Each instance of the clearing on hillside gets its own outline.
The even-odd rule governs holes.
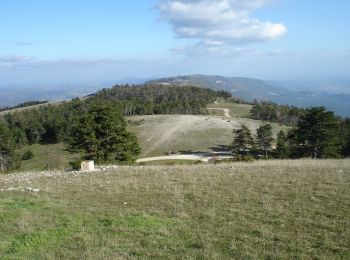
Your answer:
[[[151,115],[149,116],[135,116],[127,118],[129,125],[129,130],[137,136],[142,149],[141,157],[160,156],[170,151],[178,152],[183,151],[190,153],[200,151],[222,150],[231,144],[233,137],[232,130],[239,127],[244,123],[254,132],[263,122],[246,118],[232,118],[216,116],[174,115]],[[275,136],[280,130],[286,128],[277,124],[272,124]]]
[[[248,104],[241,104],[230,102],[215,102],[217,103],[209,104],[207,107],[209,111],[210,114],[215,115],[223,116],[222,111],[220,113],[220,109],[228,109],[229,111],[229,115],[232,117],[241,117],[246,118],[250,116],[250,110],[251,112],[253,106]],[[214,110],[217,109],[219,110]]]

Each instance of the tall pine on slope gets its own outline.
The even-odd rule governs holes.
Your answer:
[[[265,158],[268,158],[268,151],[271,149],[273,140],[274,140],[272,133],[272,128],[271,124],[264,124],[257,129],[257,134],[256,139],[257,137],[257,143],[261,151],[265,153],[264,154]]]
[[[343,138],[343,145],[342,152],[344,157],[349,157],[350,155],[350,118],[346,118],[343,124],[342,130]]]
[[[7,171],[9,170],[18,168],[20,165],[20,161],[19,157],[15,152],[15,143],[12,135],[9,129],[1,122],[0,123],[0,172]]]
[[[305,156],[315,158],[335,158],[340,157],[341,144],[339,136],[339,122],[336,118],[333,112],[328,111],[323,107],[313,107],[306,110],[306,114],[300,118],[297,126],[296,133],[296,140],[298,144],[299,148],[301,152],[300,156]]]
[[[276,146],[274,153],[275,158],[281,159],[285,159],[290,157],[290,150],[288,142],[288,137],[282,129],[277,135]]]
[[[250,154],[254,148],[254,142],[250,129],[244,124],[242,124],[240,129],[233,129],[234,139],[231,146],[233,154],[235,154],[241,156],[245,156]]]
[[[126,123],[120,111],[115,107],[110,104],[101,103],[99,104],[94,104],[85,115],[81,117],[78,124],[73,128],[68,142],[70,150],[76,152],[82,152],[83,158],[97,161],[99,163],[123,162],[128,163],[134,162],[140,153],[140,149],[136,137],[127,131],[126,127]]]

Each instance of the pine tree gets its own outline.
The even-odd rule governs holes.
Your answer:
[[[335,158],[340,157],[341,144],[339,126],[339,122],[336,118],[333,112],[328,111],[323,107],[314,107],[306,110],[306,114],[300,118],[297,126],[296,135],[296,140],[298,144],[302,156],[309,156],[313,158]]]
[[[272,145],[272,143],[274,139],[272,133],[272,128],[271,124],[264,124],[257,129],[257,144],[261,151],[263,151],[266,159],[268,156],[268,152]]]
[[[284,131],[282,130],[278,133],[277,137],[276,146],[274,153],[275,157],[279,159],[284,159],[289,158],[290,154],[290,150],[288,142],[288,138]]]
[[[0,172],[18,168],[20,165],[20,161],[19,157],[15,152],[15,143],[10,131],[5,125],[0,122]]]
[[[120,111],[109,104],[97,104],[92,106],[86,114],[79,121],[78,125],[73,128],[68,142],[70,150],[77,152],[79,151],[83,153],[83,158],[94,160],[100,163],[113,162],[125,162],[129,163],[134,161],[139,154],[140,150],[136,137],[127,131],[126,127],[126,123]]]
[[[250,129],[244,124],[243,123],[239,129],[233,129],[234,139],[231,146],[232,148],[232,152],[240,156],[244,156],[249,155],[252,151],[254,147],[254,142]]]
[[[342,130],[343,134],[343,142],[342,155],[345,157],[349,157],[350,155],[350,118],[346,118],[343,124]]]

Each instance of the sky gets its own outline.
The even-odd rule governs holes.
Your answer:
[[[0,86],[45,83],[90,83],[137,78],[155,78],[169,76],[193,74],[201,74],[248,77],[270,80],[294,80],[328,78],[350,78],[350,0],[320,0],[316,1],[294,0],[143,0],[131,1],[97,0],[0,0]]]

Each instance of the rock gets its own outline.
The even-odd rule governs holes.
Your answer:
[[[85,161],[81,163],[81,171],[89,172],[94,171],[95,171],[94,162],[95,161]]]

